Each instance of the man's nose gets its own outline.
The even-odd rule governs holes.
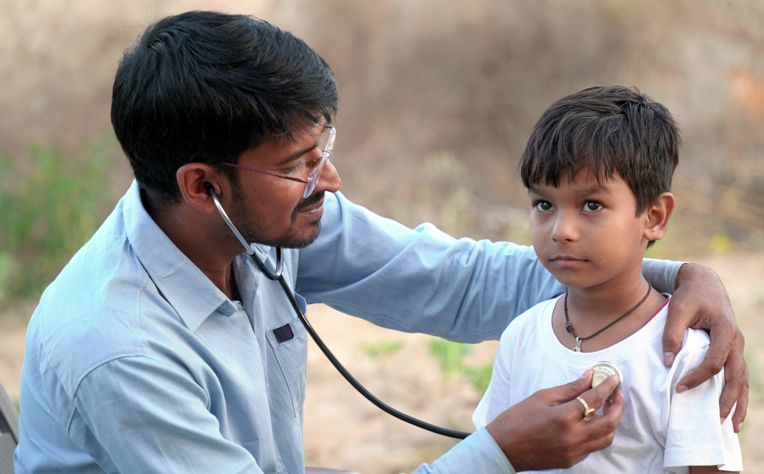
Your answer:
[[[337,170],[329,160],[324,164],[324,168],[321,173],[318,183],[316,183],[316,188],[314,192],[319,191],[323,191],[336,192],[340,189],[342,182]]]
[[[552,231],[552,239],[557,242],[573,242],[577,241],[579,237],[579,233],[577,228],[575,216],[570,212],[557,212],[555,218],[554,225]]]

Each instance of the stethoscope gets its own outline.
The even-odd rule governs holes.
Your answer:
[[[205,183],[205,189],[211,195],[220,214],[230,229],[244,247],[248,256],[268,279],[279,282],[282,288],[298,317],[315,343],[341,375],[362,395],[373,404],[385,412],[405,422],[437,434],[458,439],[465,439],[470,433],[447,429],[430,424],[403,413],[389,406],[377,398],[358,382],[336,358],[323,342],[304,314],[291,289],[282,275],[284,263],[282,248],[276,246],[276,265],[271,269],[268,264],[268,255],[255,245],[249,245],[230,219],[220,203],[211,183]]]

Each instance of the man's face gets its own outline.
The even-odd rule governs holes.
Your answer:
[[[567,175],[561,176],[558,187],[542,184],[534,185],[529,191],[531,210],[531,231],[534,248],[540,261],[563,285],[573,288],[587,288],[601,284],[637,268],[641,263],[647,243],[644,236],[647,220],[644,214],[636,217],[636,198],[626,183],[617,173],[612,180],[602,176],[599,183],[591,171],[581,171],[571,181]]]
[[[304,199],[305,184],[277,177],[244,170],[238,170],[238,185],[234,187],[230,217],[247,241],[266,245],[290,248],[302,248],[317,239],[321,226],[320,222],[323,211],[324,191],[337,192],[342,184],[339,176],[332,163],[327,161],[312,194]],[[259,147],[240,156],[237,164],[274,174],[307,180],[309,174],[324,154],[317,146],[324,121],[319,124],[308,123],[293,133],[293,138],[271,138]]]

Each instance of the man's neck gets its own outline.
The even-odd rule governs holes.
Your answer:
[[[234,258],[241,252],[240,243],[238,248],[224,235],[219,235],[219,222],[215,221],[208,215],[201,212],[184,202],[162,205],[156,205],[156,199],[142,192],[142,201],[145,209],[157,225],[181,252],[209,278],[212,283],[230,299],[235,300],[241,300],[235,280],[232,263]]]

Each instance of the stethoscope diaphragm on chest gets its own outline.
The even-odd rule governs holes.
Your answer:
[[[619,391],[621,390],[623,382],[623,376],[620,370],[614,365],[608,362],[598,362],[589,369],[593,371],[591,388],[594,388],[604,382],[608,378],[613,375],[618,375],[619,379],[619,383],[613,392],[607,397],[610,399]]]

